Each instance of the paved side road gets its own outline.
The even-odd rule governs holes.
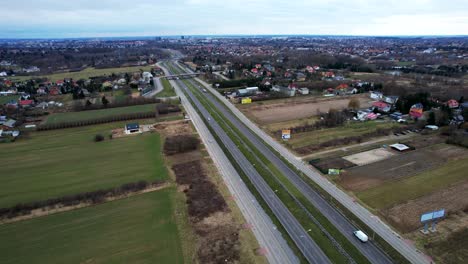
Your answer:
[[[235,169],[213,137],[201,118],[182,92],[175,81],[170,81],[175,88],[177,94],[181,99],[183,105],[200,136],[229,190],[247,222],[252,225],[252,231],[257,239],[260,246],[266,249],[266,257],[269,263],[286,264],[294,264],[299,263],[299,261],[287,244],[268,216],[257,202],[255,198],[244,183]],[[164,67],[163,71],[167,71]]]
[[[234,106],[216,91],[208,84],[196,77],[197,81],[201,83],[226,105],[249,129],[255,133],[274,149],[282,156],[316,183],[339,202],[358,217],[406,258],[413,263],[430,263],[429,258],[423,254],[412,245],[407,243],[393,230],[376,216],[371,213],[361,205],[357,203],[349,196],[315,171],[308,166],[301,160],[299,160],[282,145],[277,142],[259,128]]]

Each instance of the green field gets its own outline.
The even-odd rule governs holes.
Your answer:
[[[175,189],[171,188],[157,191],[99,205],[10,224],[0,225],[0,253],[1,251],[0,262],[5,264],[36,263],[183,263],[183,256],[180,237],[173,213]]]
[[[70,112],[58,113],[50,115],[47,119],[45,125],[54,124],[65,122],[82,121],[95,119],[109,117],[124,114],[128,114],[146,112],[155,111],[155,104],[147,104],[143,105],[139,105],[124,107],[110,108],[106,109],[94,110],[75,112]]]
[[[176,94],[174,89],[167,79],[163,78],[160,78],[161,82],[164,88],[161,92],[157,94],[157,97],[169,97],[176,96]]]
[[[443,165],[437,168],[429,170],[411,177],[405,178],[401,180],[386,183],[380,186],[357,193],[358,198],[368,205],[376,209],[380,209],[385,208],[426,195],[434,191],[442,189],[468,178],[468,158],[458,160],[450,161]]]
[[[291,135],[291,139],[286,142],[287,145],[294,149],[311,145],[317,145],[324,142],[334,139],[355,136],[359,136],[363,134],[375,131],[379,128],[388,128],[401,126],[399,124],[392,122],[380,122],[370,121],[368,122],[354,122],[341,127],[325,129],[317,130],[303,133],[293,134]]]
[[[16,95],[12,95],[14,96],[0,96],[0,105],[6,104],[7,103],[12,100],[18,100],[20,96]]]
[[[21,81],[28,80],[32,78],[46,78],[52,81],[62,80],[65,78],[71,78],[75,80],[83,79],[87,79],[91,77],[101,76],[108,75],[124,73],[131,73],[138,72],[141,70],[146,71],[150,71],[152,67],[150,66],[136,66],[132,67],[109,68],[103,69],[87,68],[81,71],[75,72],[68,72],[51,74],[47,75],[29,76],[18,76],[11,78],[16,81]]]
[[[40,132],[33,132],[28,139],[21,139],[14,143],[4,144],[0,147],[0,160],[2,161],[0,177],[0,185],[2,189],[0,193],[0,208],[13,206],[18,203],[30,202],[105,188],[116,187],[126,183],[142,180],[148,180],[167,179],[167,171],[163,162],[160,138],[158,134],[143,134],[135,136],[110,140],[107,136],[113,128],[123,127],[125,123],[112,123],[109,124]],[[97,133],[106,134],[106,141],[97,143],[92,140]]]

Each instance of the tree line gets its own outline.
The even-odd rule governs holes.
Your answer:
[[[52,208],[60,206],[73,206],[82,203],[98,204],[104,202],[108,198],[125,195],[131,193],[141,191],[149,187],[161,185],[164,181],[159,180],[151,182],[142,181],[127,183],[115,188],[104,189],[88,192],[81,193],[45,200],[28,203],[21,203],[9,208],[0,208],[0,218],[8,218],[10,219],[19,216],[31,214],[33,210],[49,207]]]

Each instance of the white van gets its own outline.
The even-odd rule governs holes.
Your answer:
[[[368,241],[368,237],[365,233],[360,230],[356,230],[358,231],[354,231],[353,233],[360,241],[364,243]]]

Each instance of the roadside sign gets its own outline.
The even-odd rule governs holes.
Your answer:
[[[283,140],[287,140],[291,138],[291,130],[282,130],[282,138]]]
[[[338,175],[340,174],[340,170],[338,169],[328,169],[328,175]]]
[[[441,210],[425,213],[421,215],[421,222],[426,222],[432,220],[433,220],[444,217],[445,215],[445,209],[441,209]]]
[[[421,215],[421,222],[424,222],[429,221],[433,219],[433,212],[428,212],[430,213],[425,213]]]
[[[244,104],[250,104],[252,101],[253,100],[249,97],[245,97],[247,98],[242,98],[242,99],[241,103]]]

